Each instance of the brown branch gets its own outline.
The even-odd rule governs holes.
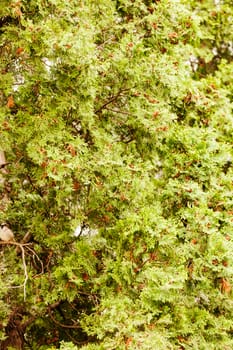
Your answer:
[[[54,302],[54,303],[49,305],[50,310],[52,310],[59,306],[61,304],[61,300],[60,300],[56,302]]]
[[[28,326],[32,323],[33,323],[33,321],[37,318],[34,314],[34,316],[32,316],[26,321],[22,324],[23,329],[25,330],[27,327]]]
[[[31,253],[32,251],[32,253],[38,260],[41,266],[41,272],[38,274],[33,277],[35,277],[40,275],[44,273],[44,267],[43,263],[34,250],[27,245],[26,247]]]
[[[88,343],[88,340],[84,341],[78,341],[73,337],[71,336],[67,330],[68,329],[64,329],[64,331],[66,334],[74,344],[79,345],[83,345]]]
[[[0,241],[0,245],[13,245],[21,247],[23,247],[31,245],[31,243],[20,243],[13,241]]]
[[[102,105],[99,109],[95,110],[95,112],[96,114],[103,110],[105,107],[113,102],[118,99],[118,98],[121,94],[123,92],[131,90],[131,88],[126,88],[128,89],[123,89],[119,90],[117,94],[112,97],[112,98]]]
[[[53,322],[62,328],[71,329],[79,329],[83,328],[79,325],[74,324],[70,325],[65,324],[61,323],[57,320],[55,318],[52,313],[51,308],[49,305],[48,310],[49,315]]]

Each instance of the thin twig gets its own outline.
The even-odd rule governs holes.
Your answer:
[[[33,255],[36,256],[36,257],[40,263],[41,267],[41,272],[33,277],[38,276],[44,273],[44,267],[43,263],[38,256],[35,251],[28,246],[26,246],[27,249],[31,252],[32,252]]]
[[[27,268],[25,260],[25,252],[23,246],[20,246],[20,247],[22,254],[22,260],[23,264],[24,272],[25,277],[23,285],[24,295],[24,301],[26,301],[26,286],[28,278]]]
[[[27,267],[25,259],[25,252],[24,247],[28,247],[29,243],[23,244],[12,241],[1,241],[0,244],[2,245],[6,245],[10,244],[11,245],[15,245],[21,249],[22,259],[23,264],[24,276],[25,276],[23,285],[24,301],[26,301],[26,285],[28,280],[28,276]],[[15,289],[15,286],[14,287]]]
[[[123,92],[131,90],[131,88],[125,88],[127,89],[122,89],[118,91],[118,93],[111,98],[106,102],[99,108],[96,110],[95,111],[96,114],[104,109],[105,107],[113,102],[118,99],[118,98],[121,94]]]

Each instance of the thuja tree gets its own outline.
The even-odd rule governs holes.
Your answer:
[[[5,154],[7,164],[1,170],[1,205],[0,220],[14,232],[15,241],[1,241],[1,277],[0,281],[1,349],[12,347],[19,349],[81,349],[85,350],[118,349],[233,349],[232,254],[233,249],[232,216],[232,102],[233,86],[231,78],[233,63],[232,12],[231,1],[141,0],[91,0],[85,1],[39,0],[3,1],[0,14],[1,46],[1,113],[0,148]]]

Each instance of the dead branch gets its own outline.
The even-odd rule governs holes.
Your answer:
[[[23,265],[24,275],[24,280],[23,285],[19,286],[14,286],[14,288],[19,287],[23,287],[24,299],[25,302],[26,300],[26,287],[28,279],[28,275],[26,262],[25,255],[25,248],[31,251],[37,258],[40,262],[42,267],[42,272],[40,273],[43,273],[44,269],[43,270],[43,265],[41,261],[38,256],[32,248],[30,248],[30,243],[20,243],[13,241],[0,241],[0,245],[14,245],[21,250],[22,261]]]

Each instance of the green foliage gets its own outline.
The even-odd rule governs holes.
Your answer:
[[[0,315],[0,339],[11,334],[10,324],[17,321],[18,328],[25,332],[25,348],[74,350],[147,349],[231,349],[233,345],[232,330],[233,307],[231,286],[233,282],[232,189],[232,134],[233,126],[232,105],[233,87],[232,78],[232,5],[228,2],[172,0],[150,1],[135,0],[107,1],[22,0],[3,2],[0,17],[1,42],[0,149],[5,151],[8,164],[0,179],[1,202],[0,221],[8,224],[14,232],[16,243],[24,243],[25,233],[30,237],[26,245],[1,242]]]

